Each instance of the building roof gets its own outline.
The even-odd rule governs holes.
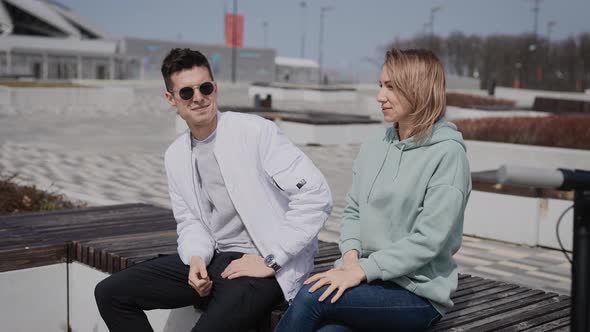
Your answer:
[[[107,55],[112,54],[116,54],[117,46],[117,42],[97,39],[85,39],[81,40],[70,38],[50,38],[39,36],[30,36],[9,35],[1,37],[0,51],[26,51],[31,50],[53,52],[65,52],[96,54]]]
[[[53,3],[48,4],[57,12],[61,15],[73,25],[80,30],[83,35],[89,32],[93,35],[102,39],[114,39],[111,35],[99,28],[95,25],[84,18],[69,10]]]
[[[0,0],[0,27],[2,30],[2,34],[43,36],[48,37],[83,39],[110,39],[109,35],[89,23],[84,19],[68,10],[66,7],[54,1],[32,0]]]

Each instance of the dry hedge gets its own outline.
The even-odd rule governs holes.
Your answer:
[[[547,117],[534,117],[490,118],[453,120],[462,133],[464,138],[470,140],[489,141],[532,145],[590,150],[590,117],[586,116],[551,116]]]
[[[16,174],[10,175],[4,175],[0,174],[0,215],[5,214],[12,214],[20,212],[29,212],[60,209],[84,207],[84,203],[73,203],[65,199],[63,195],[58,194],[37,189],[36,186],[21,186],[16,183]]]
[[[447,104],[449,106],[464,107],[487,106],[515,106],[515,101],[512,100],[493,97],[475,95],[453,92],[446,92]]]

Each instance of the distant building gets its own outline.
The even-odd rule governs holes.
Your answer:
[[[169,41],[133,38],[123,38],[119,44],[121,53],[132,59],[139,59],[140,63],[133,79],[157,79],[161,78],[160,68],[162,60],[172,47],[197,49],[207,56],[210,63],[214,78],[219,81],[230,81],[232,68],[232,49],[221,45],[207,45],[176,41]],[[236,79],[240,81],[253,82],[251,81],[270,82],[274,79],[275,65],[275,49],[238,48],[237,53]]]
[[[174,47],[186,47],[200,50],[209,58],[215,79],[224,81],[231,80],[232,60],[232,49],[221,45],[204,45],[193,43],[133,38],[114,38],[77,15],[56,1],[28,0],[0,0],[0,77],[28,77],[47,80],[78,79],[161,79],[160,68],[161,62],[168,51]],[[270,82],[275,78],[275,57],[276,53],[274,49],[241,48],[237,50],[237,63],[236,80],[241,81],[251,81]]]
[[[277,82],[300,83],[317,83],[319,72],[319,65],[316,61],[308,59],[298,58],[280,57],[278,56],[275,58],[276,72],[274,80]]]

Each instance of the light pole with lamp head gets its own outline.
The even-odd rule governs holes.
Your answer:
[[[263,47],[266,48],[267,48],[268,34],[268,29],[269,25],[268,21],[263,21],[263,41]]]
[[[431,8],[430,18],[430,22],[428,24],[430,27],[430,45],[431,51],[435,51],[433,50],[434,44],[434,22],[435,14],[443,8],[442,6],[435,6]]]
[[[323,65],[323,38],[324,20],[325,12],[326,12],[333,9],[333,7],[326,6],[322,6],[320,9],[320,20],[319,41],[319,58],[318,60],[319,64],[318,81],[318,85],[322,85]]]
[[[301,12],[301,38],[300,53],[300,57],[303,58],[305,57],[305,12],[306,4],[305,0],[300,2]]]

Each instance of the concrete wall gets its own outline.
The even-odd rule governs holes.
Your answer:
[[[481,110],[464,108],[452,106],[447,106],[445,115],[448,119],[452,121],[456,119],[474,119],[494,117],[494,118],[503,117],[547,117],[552,115],[551,113],[545,112],[529,111],[525,110],[503,111],[497,111]]]
[[[66,263],[0,273],[0,331],[16,332],[45,331],[49,332],[58,331],[67,331],[67,320],[66,279]]]
[[[586,150],[547,147],[502,143],[475,141],[466,140],[467,153],[470,163],[471,171],[479,171],[496,169],[503,164],[552,169],[561,168],[574,168],[590,170],[590,151]]]
[[[590,100],[590,95],[588,94],[577,92],[567,92],[553,91],[539,90],[517,89],[505,87],[496,87],[495,96],[499,98],[510,99],[516,101],[516,107],[532,108],[535,97],[543,97],[578,100]],[[447,87],[449,89],[454,90],[457,92],[461,92],[470,94],[487,95],[487,90],[456,88]]]
[[[316,144],[323,145],[356,144],[361,144],[368,137],[384,126],[383,124],[359,124],[337,125],[313,125],[280,120],[275,123],[281,128],[291,141],[298,145]]]
[[[252,101],[257,93],[263,100],[267,95],[271,95],[273,101],[278,100],[293,100],[301,102],[332,102],[355,101],[357,98],[357,92],[348,90],[342,91],[335,90],[333,91],[322,91],[310,89],[290,89],[275,87],[251,86],[248,89],[248,96]]]
[[[464,234],[533,246],[539,245],[559,249],[555,229],[559,215],[572,205],[573,201],[550,199],[533,198],[473,191],[466,210]],[[479,171],[496,169],[502,165],[515,165],[548,169],[567,168],[573,168],[590,170],[590,151],[582,150],[531,146],[489,142],[467,141],[467,153],[472,171]],[[572,250],[573,211],[569,211],[564,217],[560,230],[561,239],[566,249]]]
[[[559,215],[572,205],[573,201],[524,197],[509,195],[472,191],[468,205],[465,212],[464,234],[530,246],[541,246],[559,249],[556,233],[556,226]],[[573,213],[570,209],[564,216],[559,232],[562,243],[567,250],[572,250],[573,218]]]
[[[67,320],[67,294],[66,263],[0,273],[0,331],[21,332],[37,331],[58,332],[66,332],[68,327]],[[94,287],[102,280],[109,275],[80,263],[75,262],[69,265],[69,276],[70,326],[73,332],[109,332],[98,311],[94,297]],[[193,306],[170,310],[154,310],[146,312],[149,321],[156,332],[188,331],[194,326],[200,315]]]
[[[0,105],[8,104],[15,111],[19,113],[30,114],[40,112],[48,112],[57,114],[61,114],[71,112],[82,113],[86,112],[91,113],[99,112],[103,113],[108,112],[110,113],[129,109],[135,102],[135,90],[131,88],[121,87],[103,87],[99,88],[1,88],[0,93],[3,97]]]
[[[480,89],[480,80],[476,78],[467,77],[454,75],[452,74],[446,74],[446,85],[447,89]]]
[[[97,270],[80,263],[75,262],[70,265],[70,319],[73,332],[83,332],[87,331],[100,332],[109,332],[97,309],[93,294],[96,284],[108,276],[108,274]],[[149,321],[155,332],[161,332],[188,331],[194,326],[199,317],[199,313],[191,306],[172,310],[153,310],[146,312]]]
[[[0,86],[0,114],[14,113],[14,109],[12,104],[11,93],[11,89],[9,88]]]

